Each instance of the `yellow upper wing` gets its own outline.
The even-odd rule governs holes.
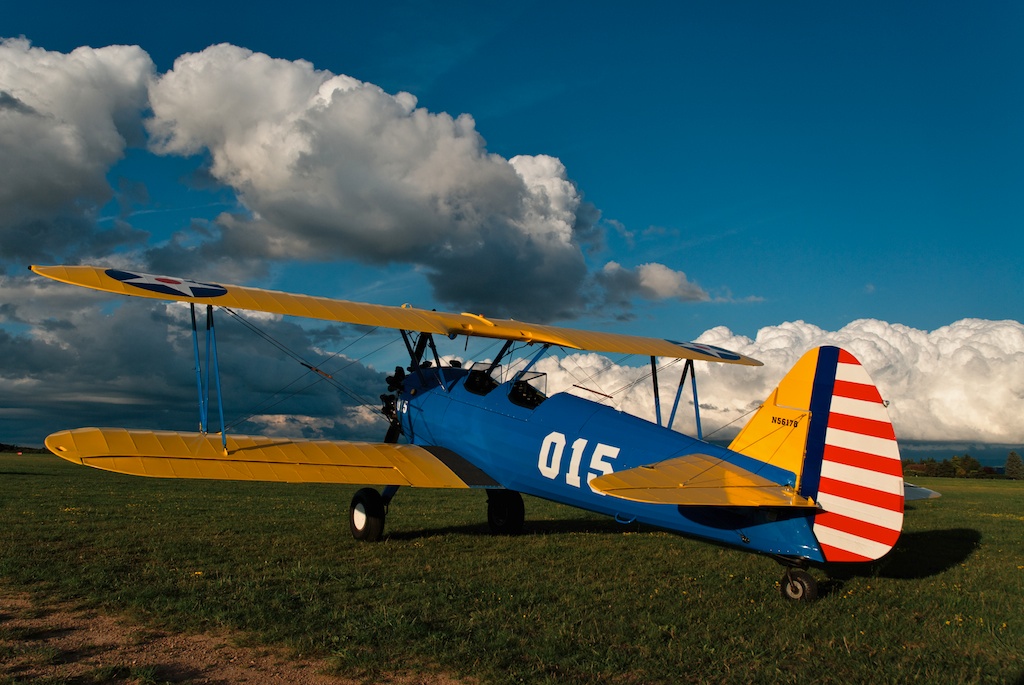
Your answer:
[[[521,322],[509,319],[489,319],[479,315],[466,313],[458,314],[429,311],[414,308],[367,304],[239,286],[197,282],[186,279],[158,276],[92,266],[30,266],[35,273],[62,282],[107,292],[166,300],[172,300],[374,326],[378,326],[453,336],[462,335],[549,344],[575,349],[732,363],[757,366],[762,364],[751,358],[712,346],[630,335],[587,331]]]
[[[220,436],[197,433],[107,428],[83,428],[55,433],[47,437],[45,444],[55,454],[71,462],[125,474],[153,477],[306,483],[337,483],[444,488],[462,488],[499,485],[493,479],[449,450],[402,444],[340,442],[321,440],[298,440],[229,434],[225,451]]]
[[[591,488],[602,493],[633,501],[683,506],[796,507],[815,507],[813,500],[799,496],[794,490],[724,461],[702,454],[692,454],[645,466],[626,470],[597,477],[590,482]]]

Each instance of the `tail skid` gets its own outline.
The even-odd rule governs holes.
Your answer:
[[[868,374],[853,355],[837,347],[820,347],[805,354],[785,377],[729,447],[748,456],[793,472],[799,494],[814,499],[822,510],[814,515],[813,530],[827,561],[870,561],[881,557],[894,547],[902,528],[904,491],[899,451],[886,406]]]

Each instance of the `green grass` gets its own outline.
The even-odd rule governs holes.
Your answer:
[[[357,544],[348,533],[349,487],[163,480],[125,477],[67,464],[54,457],[0,455],[0,577],[58,599],[73,598],[107,610],[127,611],[149,625],[188,632],[221,627],[245,631],[254,641],[289,646],[298,654],[331,657],[339,673],[369,679],[394,671],[443,672],[487,682],[630,683],[681,682],[766,683],[1024,682],[1024,482],[919,479],[944,497],[912,504],[898,548],[878,565],[817,571],[823,597],[811,606],[782,601],[777,588],[782,569],[769,559],[612,521],[540,500],[527,499],[527,534],[509,539],[487,534],[483,492],[401,490],[392,505],[384,542]]]

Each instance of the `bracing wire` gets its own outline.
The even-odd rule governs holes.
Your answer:
[[[307,369],[304,374],[286,385],[269,398],[263,401],[248,414],[233,421],[228,427],[234,427],[304,392],[320,382],[327,381],[358,404],[372,407],[372,411],[383,417],[383,413],[376,405],[375,401],[360,394],[317,366],[306,361],[303,357],[244,317],[226,307],[222,308],[256,335]],[[378,328],[374,327],[325,359],[320,366],[332,360],[373,333]],[[395,343],[394,339],[357,359],[352,360],[335,370],[335,373],[343,370],[369,356],[378,352]],[[306,377],[310,373],[315,374],[315,378],[309,383],[274,401],[274,399]]]
[[[609,393],[613,396],[630,390],[648,379],[653,375],[649,370],[644,373],[625,385]],[[680,359],[673,359],[659,368],[663,369],[670,368],[680,362]]]
[[[627,354],[621,357],[617,360],[611,362],[611,366],[603,369],[598,369],[581,380],[570,368],[565,370],[576,382],[575,387],[612,399],[615,394],[605,392],[599,383],[597,383],[600,392],[586,387],[588,383],[595,382],[600,376],[616,366],[622,366],[627,359],[635,355]],[[567,358],[572,357],[572,362],[581,373],[585,373],[579,364],[574,355],[567,355]]]
[[[653,374],[649,370],[619,388],[608,393],[598,393],[584,386],[616,366],[621,366],[625,360],[634,355],[625,355],[606,368],[600,369],[581,381],[567,368],[567,372],[580,384],[575,387],[602,395],[608,399],[613,399],[617,396],[632,390],[636,386],[650,379]],[[704,434],[704,439],[707,439],[722,431],[745,418],[756,411],[757,406],[710,432]],[[658,370],[671,368],[679,363],[682,359],[674,358],[662,365]]]
[[[742,420],[754,413],[759,409],[761,405],[756,405],[754,408],[747,411],[732,420],[709,433],[705,433],[704,438],[706,439]]]

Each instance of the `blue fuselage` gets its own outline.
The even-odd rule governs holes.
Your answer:
[[[781,484],[793,485],[794,474],[721,447],[695,439],[656,424],[585,399],[565,394],[527,401],[516,395],[511,380],[495,387],[478,385],[466,369],[426,369],[407,376],[397,405],[404,435],[412,444],[445,447],[483,471],[504,488],[612,516],[623,522],[639,522],[757,552],[823,561],[821,550],[811,530],[811,515],[790,510],[763,508],[700,507],[642,503],[597,493],[588,486],[591,478],[694,453],[706,454],[735,464]]]

